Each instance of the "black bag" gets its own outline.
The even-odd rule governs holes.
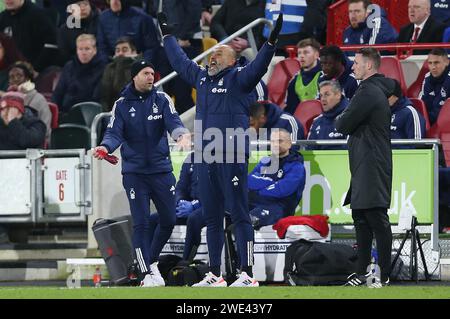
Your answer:
[[[209,266],[202,262],[198,261],[194,261],[191,265],[178,265],[174,267],[170,270],[166,284],[168,286],[191,286],[196,283],[200,282],[205,276],[208,271],[209,273]]]
[[[285,258],[284,278],[287,283],[294,286],[339,285],[346,283],[348,276],[356,271],[357,263],[357,257],[356,250],[347,245],[339,244],[312,242],[302,239],[294,242],[287,248]]]
[[[167,281],[169,272],[173,267],[177,266],[180,261],[182,261],[182,259],[180,256],[172,254],[169,254],[165,255],[161,255],[158,260],[158,268],[164,280]]]
[[[127,215],[114,219],[97,219],[92,227],[93,232],[102,256],[105,261],[109,274],[111,283],[118,285],[126,285],[130,284],[129,274],[134,264],[134,254],[132,246],[132,223],[131,216]]]

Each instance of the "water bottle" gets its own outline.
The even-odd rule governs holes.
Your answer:
[[[101,287],[101,283],[102,277],[100,269],[100,267],[96,267],[96,269],[93,275],[93,281],[95,288],[97,288]]]

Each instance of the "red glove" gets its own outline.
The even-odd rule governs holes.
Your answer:
[[[114,165],[116,165],[117,164],[119,159],[116,156],[108,154],[106,151],[101,150],[97,150],[97,154],[99,155],[99,158],[104,159],[110,163]]]

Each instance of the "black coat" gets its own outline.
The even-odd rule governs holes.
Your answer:
[[[392,80],[380,74],[376,74],[361,82],[349,105],[336,119],[336,128],[340,133],[349,135],[348,142],[349,160],[351,176],[351,184],[344,204],[351,204],[351,209],[389,208],[391,200],[392,176],[392,156],[390,136],[391,111],[387,98],[393,90],[394,84]]]
[[[10,122],[9,125],[5,125],[4,121],[0,118],[0,150],[24,150],[28,148],[42,148],[45,142],[46,128],[45,124],[35,116],[25,113],[21,119],[16,119]]]
[[[425,24],[423,29],[420,34],[416,42],[417,43],[437,43],[442,42],[445,26],[437,21],[431,16],[430,16]],[[400,29],[399,36],[397,42],[400,43],[410,43],[414,33],[415,28],[413,23],[410,23]],[[414,54],[428,54],[429,50],[414,50]]]
[[[50,19],[43,10],[32,3],[28,0],[25,0],[24,5],[19,9],[17,13],[13,15],[10,11],[6,10],[0,13],[0,31],[12,37],[18,48],[37,71],[42,71],[46,67],[54,64],[58,56],[57,45],[57,28],[52,23]]]

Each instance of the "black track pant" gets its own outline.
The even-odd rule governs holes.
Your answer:
[[[358,257],[358,274],[361,275],[368,273],[367,268],[370,264],[372,243],[373,237],[375,236],[378,255],[378,264],[381,270],[381,280],[386,281],[390,275],[392,240],[392,233],[386,208],[372,208],[368,209],[352,209],[352,216],[355,226],[358,249],[357,253]]]

